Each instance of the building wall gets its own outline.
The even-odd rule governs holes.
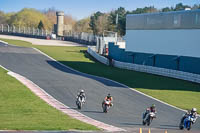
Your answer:
[[[129,51],[125,51],[125,49],[118,48],[120,47],[116,45],[113,44],[115,43],[109,43],[109,57],[115,60],[123,62],[132,63],[143,65],[153,66],[157,67],[170,69],[183,71],[198,74],[200,74],[200,58],[183,56],[167,55],[160,54],[144,53]],[[154,65],[154,61],[153,56],[155,56],[155,63]],[[179,58],[179,62],[178,64],[178,60]]]
[[[200,10],[193,10],[191,11],[184,11],[161,13],[155,13],[139,14],[127,15],[126,20],[126,34],[124,38],[126,42],[126,49],[121,49],[117,46],[112,43],[109,43],[109,57],[114,59],[118,61],[138,64],[158,67],[170,69],[183,71],[193,73],[200,74]]]
[[[130,51],[146,53],[162,54],[171,55],[176,55],[183,56],[181,55],[195,57],[200,57],[200,51],[199,53],[200,47],[200,29],[179,29],[173,30],[174,29],[170,30],[126,30],[126,34],[125,38],[126,42],[126,51]]]

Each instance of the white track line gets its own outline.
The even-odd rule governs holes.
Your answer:
[[[8,44],[7,42],[0,40],[1,43]]]

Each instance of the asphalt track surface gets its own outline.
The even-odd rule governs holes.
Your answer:
[[[157,118],[151,123],[150,127],[154,129],[159,129],[170,130],[179,132],[178,127],[179,121],[182,116],[184,112],[164,104],[141,94],[123,86],[115,82],[98,77],[93,76],[77,72],[62,66],[61,65],[31,48],[27,48],[11,46],[1,43],[0,44],[0,64],[6,68],[27,78],[32,81],[43,89],[52,96],[69,107],[73,109],[77,108],[75,104],[77,92],[81,89],[84,89],[86,93],[87,99],[86,103],[83,108],[80,112],[92,118],[102,122],[126,129],[130,130],[137,129],[140,127],[145,128],[142,124],[142,114],[146,107],[150,106],[152,103],[156,104],[157,110]],[[110,92],[114,99],[114,105],[107,114],[103,113],[102,112],[101,104],[104,98]],[[200,132],[200,119],[198,119],[191,129],[195,132]]]

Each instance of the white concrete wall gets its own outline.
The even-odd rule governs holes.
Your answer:
[[[181,55],[195,57],[200,57],[200,29],[176,29],[172,30],[126,30],[126,34],[125,38],[126,42],[126,51],[130,51],[146,53],[162,54],[171,55]]]
[[[199,74],[195,74],[181,71],[174,70],[162,68],[155,67],[142,65],[135,64],[129,63],[121,62],[114,60],[112,60],[113,66],[118,68],[132,70],[140,72],[143,72],[158,75],[180,79],[197,83],[200,83],[200,76]],[[87,52],[92,56],[99,61],[104,64],[109,65],[109,60],[106,58],[100,55],[95,52],[95,47],[89,46]]]
[[[148,73],[158,75],[180,79],[193,82],[198,83],[200,83],[200,76],[199,74],[195,74],[181,71],[174,70],[162,68],[155,67],[142,65],[134,64],[130,63],[126,63],[113,60],[113,66],[123,69],[133,70],[135,71]]]
[[[96,49],[95,46],[88,46],[87,52],[97,60],[102,63],[106,65],[109,65],[109,61],[106,57],[102,56],[95,52]]]

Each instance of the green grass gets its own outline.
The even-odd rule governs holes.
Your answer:
[[[3,70],[5,69],[0,68],[0,123],[0,130],[68,130],[72,129],[79,130],[98,130],[97,128],[91,125],[89,125],[77,120],[70,117],[50,106],[40,99],[35,95],[27,88],[19,82],[14,78],[8,75],[7,76],[7,71]]]
[[[19,40],[5,39],[0,39],[1,40],[9,43],[10,44],[11,44],[24,47],[30,47],[33,45],[31,43],[24,41]]]
[[[149,95],[168,103],[175,106],[179,107],[183,109],[190,109],[195,106],[198,110],[198,113],[200,113],[200,84],[198,84],[186,81],[170,78],[149,74],[138,72],[120,69],[106,66],[96,61],[90,56],[87,54],[86,49],[88,48],[82,47],[64,47],[36,46],[32,45],[62,63],[82,72],[90,74],[108,78],[117,81],[142,92]]]

